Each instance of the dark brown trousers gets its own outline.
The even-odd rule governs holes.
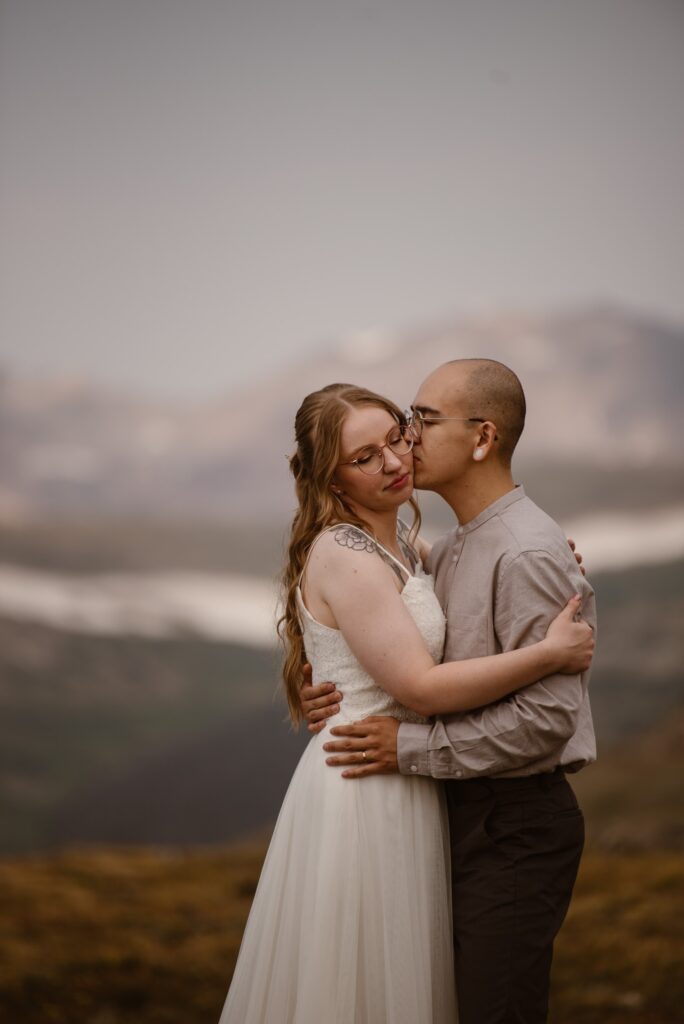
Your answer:
[[[460,1024],[543,1024],[547,1021],[549,982],[554,940],[567,912],[584,843],[584,819],[574,794],[562,771],[520,779],[476,779],[446,782],[451,841],[455,968]]]

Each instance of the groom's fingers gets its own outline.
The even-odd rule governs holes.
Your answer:
[[[583,557],[581,553],[576,550],[576,542],[571,538],[567,538],[570,547],[574,555],[577,564],[583,576],[586,576],[586,570],[583,565]]]
[[[373,759],[370,752],[366,752],[367,756],[363,759],[361,751],[356,751],[350,754],[341,754],[331,757],[326,758],[326,764],[332,766],[346,766],[351,765],[358,767],[374,763]]]
[[[307,720],[310,724],[323,722],[327,718],[332,716],[338,713],[340,709],[338,704],[334,704],[329,707],[307,712]]]
[[[333,755],[325,760],[328,765],[340,765],[357,764],[362,761],[371,759],[371,753],[369,749],[370,743],[367,730],[360,726],[346,725],[329,730],[338,734],[343,734],[344,738],[326,742],[323,746],[323,750]],[[365,751],[367,758],[362,758]],[[353,735],[346,735],[353,731]]]
[[[337,704],[342,699],[342,695],[338,691],[333,691],[322,696],[309,698],[305,696],[305,701],[307,712],[326,708]]]
[[[301,699],[307,701],[319,701],[324,700],[337,693],[335,684],[330,682],[325,682],[315,685],[308,683],[304,684],[300,689]]]
[[[369,735],[369,730],[365,722],[359,723],[352,723],[334,727],[330,730],[332,735],[347,737],[365,737]]]
[[[384,765],[380,762],[361,765],[354,768],[350,768],[341,773],[344,778],[357,778],[372,775],[383,774],[387,774],[388,772]]]
[[[350,738],[323,743],[323,749],[327,752],[335,753],[360,752],[368,750],[369,742],[367,737],[361,738]]]

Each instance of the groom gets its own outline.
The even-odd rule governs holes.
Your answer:
[[[425,726],[380,716],[330,730],[342,739],[324,745],[333,755],[326,763],[346,766],[345,775],[355,777],[392,772],[427,775],[445,780],[451,841],[455,965],[460,1024],[542,1024],[546,1021],[553,942],[568,908],[584,842],[584,818],[564,773],[577,771],[596,758],[595,741],[587,690],[589,672],[576,676],[552,675],[480,710],[439,717]],[[426,563],[448,621],[444,660],[461,660],[523,647],[542,639],[549,623],[575,591],[583,596],[582,618],[595,628],[594,593],[580,572],[561,529],[513,483],[510,460],[524,425],[526,403],[520,381],[510,369],[494,360],[464,359],[443,364],[423,382],[414,401],[414,486],[440,494],[452,508],[459,524],[435,544]],[[330,715],[338,698],[332,685],[302,687],[302,706],[311,724]]]

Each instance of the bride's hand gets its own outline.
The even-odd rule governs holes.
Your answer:
[[[595,646],[594,632],[591,626],[582,621],[575,621],[575,617],[581,608],[581,597],[576,594],[550,624],[544,641],[553,651],[558,664],[556,671],[565,674],[576,674],[587,670],[590,666]]]

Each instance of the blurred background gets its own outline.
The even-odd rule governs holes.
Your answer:
[[[589,847],[555,960],[553,1021],[669,1023],[683,1018],[676,898],[681,894],[684,556],[684,215],[684,7],[676,0],[451,0],[244,1],[240,0],[3,0],[0,4],[0,795],[0,1005],[11,1021],[104,1024],[216,1020],[219,1015],[271,827],[305,737],[291,732],[280,693],[274,627],[278,576],[294,500],[287,465],[295,410],[307,392],[336,380],[364,384],[408,406],[420,381],[441,361],[473,354],[502,360],[520,374],[530,413],[514,467],[516,479],[577,541],[599,600],[599,645],[591,684],[600,760],[574,780],[587,813]],[[434,496],[422,495],[425,531],[432,539],[450,525],[450,511]]]

